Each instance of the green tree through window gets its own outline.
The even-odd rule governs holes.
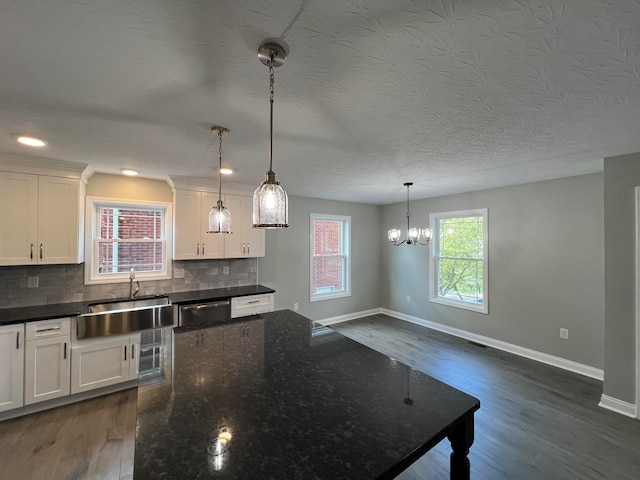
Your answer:
[[[432,293],[432,300],[465,308],[475,305],[472,309],[486,312],[486,210],[473,210],[473,211],[432,214],[432,221],[434,232],[434,289]]]

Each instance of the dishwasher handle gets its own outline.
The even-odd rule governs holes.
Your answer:
[[[195,305],[190,305],[181,307],[181,310],[185,311],[200,310],[212,308],[226,307],[230,305],[230,300],[225,301],[206,303]]]

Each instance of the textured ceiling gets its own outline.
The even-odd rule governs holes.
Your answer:
[[[433,1],[385,0],[199,0],[0,0],[0,152],[41,156],[93,165],[94,170],[116,174],[123,167],[136,168],[142,176],[157,178],[174,175],[216,179],[217,149],[209,127],[219,123],[232,131],[223,143],[223,161],[238,170],[231,182],[258,186],[268,166],[268,69],[257,60],[256,50],[263,39],[283,37],[290,49],[289,58],[275,73],[274,170],[289,194],[382,204],[404,200],[404,181],[413,181],[412,198],[421,198],[601,171],[603,157],[640,151],[640,0],[449,0]],[[12,140],[15,132],[43,136],[50,144],[43,150],[29,150]]]

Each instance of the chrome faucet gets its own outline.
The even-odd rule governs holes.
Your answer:
[[[130,299],[134,299],[138,293],[139,291],[140,286],[139,285],[139,281],[136,281],[136,287],[134,291],[133,284],[133,283],[135,279],[135,274],[133,266],[130,270],[130,290],[129,297]]]

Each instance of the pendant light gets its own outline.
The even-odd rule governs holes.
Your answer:
[[[404,183],[407,189],[407,211],[406,215],[407,219],[407,237],[400,242],[398,242],[401,236],[401,229],[392,229],[388,230],[388,238],[395,247],[403,244],[412,245],[420,244],[421,245],[426,245],[430,242],[432,234],[431,229],[427,228],[421,229],[415,227],[411,228],[410,225],[409,198],[409,188],[414,184],[411,182]],[[424,242],[420,242],[420,237],[424,237]]]
[[[218,170],[219,184],[219,197],[217,203],[209,213],[208,229],[207,233],[214,233],[231,234],[231,215],[227,208],[224,205],[221,196],[221,191],[222,175],[220,171],[222,167],[222,138],[228,134],[229,130],[223,127],[217,126],[212,127],[212,132],[218,136],[219,142],[219,166]]]
[[[273,114],[274,92],[274,68],[283,65],[286,58],[286,51],[281,45],[270,41],[265,41],[260,46],[258,52],[258,58],[265,65],[269,67],[270,77],[270,120],[269,143],[269,169],[265,176],[265,181],[255,191],[253,197],[253,228],[288,228],[288,195],[275,177],[272,166],[273,140]]]

